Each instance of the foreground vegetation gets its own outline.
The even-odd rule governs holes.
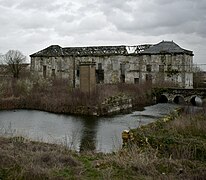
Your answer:
[[[205,179],[206,175],[206,115],[204,112],[196,115],[189,115],[183,114],[179,117],[165,118],[145,126],[143,126],[133,131],[135,140],[125,148],[118,152],[107,154],[89,152],[79,153],[73,152],[63,146],[30,141],[21,137],[6,138],[0,137],[0,179],[108,179],[193,179]]]
[[[164,82],[164,84],[160,83],[154,84],[147,83],[137,84],[127,84],[123,83],[115,84],[97,84],[96,91],[89,95],[81,92],[78,87],[75,88],[71,87],[71,82],[67,79],[60,79],[56,78],[46,79],[40,76],[34,74],[32,75],[28,72],[23,77],[23,75],[18,79],[12,78],[8,76],[0,79],[0,110],[19,109],[31,109],[42,110],[57,113],[80,114],[91,115],[95,112],[100,115],[103,114],[105,103],[110,103],[117,104],[112,102],[114,100],[124,104],[124,99],[132,100],[132,107],[143,107],[147,105],[152,103],[152,88],[156,86],[157,87],[170,87],[171,83]]]
[[[0,109],[36,109],[48,111],[56,113],[84,114],[91,113],[103,107],[102,103],[108,98],[118,96],[120,97],[125,96],[127,99],[132,97],[134,106],[135,105],[143,106],[151,102],[151,85],[147,84],[142,84],[142,86],[131,84],[101,85],[97,85],[97,91],[90,95],[80,92],[79,88],[73,88],[69,85],[69,81],[64,79],[46,79],[36,76],[28,78],[14,79],[9,79],[0,80]]]

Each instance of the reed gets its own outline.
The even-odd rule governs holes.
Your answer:
[[[95,107],[101,109],[103,101],[109,97],[114,96],[118,96],[119,94],[123,94],[132,99],[135,106],[143,106],[151,102],[151,88],[152,88],[150,84],[143,84],[139,85],[135,84],[98,84],[95,92],[88,94],[81,92],[79,88],[71,88],[69,80],[57,79],[46,79],[39,77],[35,77],[31,78],[25,78],[16,80],[10,79],[4,80],[0,80],[0,109],[36,109],[48,111],[56,113],[84,114],[91,113]]]

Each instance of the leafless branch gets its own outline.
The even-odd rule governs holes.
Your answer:
[[[7,66],[8,71],[13,74],[14,79],[19,77],[19,74],[23,67],[22,65],[26,60],[26,56],[23,55],[20,51],[16,50],[9,50],[4,56],[4,62]]]

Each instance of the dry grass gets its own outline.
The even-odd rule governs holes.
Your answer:
[[[156,162],[158,158],[157,158],[155,150],[151,149],[147,149],[147,151],[143,151],[138,147],[132,146],[134,147],[124,150],[126,149],[124,149],[112,156],[110,156],[110,155],[105,158],[107,162],[109,162],[120,168],[123,168],[128,171],[134,170],[133,171],[143,175],[145,175],[154,176],[159,173],[157,171],[154,167],[154,162]]]
[[[205,179],[206,175],[206,138],[205,134],[206,118],[205,114],[188,115],[184,114],[181,116],[170,120],[166,123],[162,121],[145,126],[133,131],[136,140],[126,148],[116,153],[104,156],[103,160],[98,161],[99,167],[110,171],[110,177],[118,172],[119,172],[123,178],[121,179],[128,179],[128,174],[131,179]],[[122,168],[122,172],[127,172],[126,174],[122,174],[118,171]]]
[[[30,109],[37,109],[59,113],[74,113],[85,114],[88,112],[93,112],[95,107],[102,108],[102,102],[109,97],[113,96],[117,96],[122,93],[128,97],[132,97],[134,105],[138,106],[143,106],[151,102],[151,85],[147,84],[135,85],[137,84],[113,84],[115,85],[99,84],[97,86],[96,91],[89,95],[81,92],[78,88],[73,89],[69,84],[69,80],[61,79],[46,79],[38,77],[34,77],[29,79],[27,78],[15,80],[13,79],[1,80],[0,83],[1,92],[0,97],[0,109],[16,109],[14,108],[23,109],[23,108]]]
[[[206,118],[204,114],[199,114],[195,115],[193,114],[187,115],[185,114],[183,115],[177,119],[173,120],[175,121],[170,122],[170,127],[172,127],[174,131],[178,131],[176,132],[183,134],[185,136],[205,136],[206,134]]]
[[[13,179],[15,176],[15,179],[50,179],[56,176],[55,173],[62,169],[66,168],[67,169],[72,170],[71,176],[78,177],[82,169],[81,163],[76,160],[73,156],[71,152],[65,149],[65,147],[54,145],[42,143],[33,142],[29,141],[19,141],[15,138],[0,138],[0,145],[1,143],[0,152],[0,179]]]

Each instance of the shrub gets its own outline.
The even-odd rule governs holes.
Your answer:
[[[23,80],[17,80],[15,91],[14,90],[15,94],[16,94],[20,96],[28,96],[31,92],[33,88],[33,81],[32,83],[29,79],[25,79]]]

